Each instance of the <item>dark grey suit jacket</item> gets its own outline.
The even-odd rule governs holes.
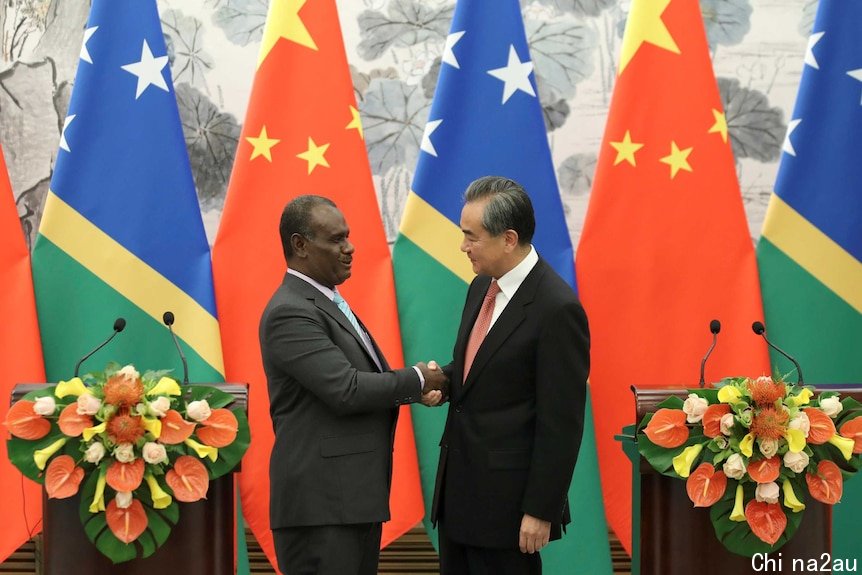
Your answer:
[[[381,522],[390,519],[388,502],[391,477],[393,441],[398,405],[420,400],[419,376],[412,367],[381,373],[353,327],[336,305],[310,283],[287,273],[282,285],[278,288],[265,309],[260,324],[260,340],[263,363],[266,373],[275,441],[270,462],[270,519],[272,528]],[[374,343],[374,347],[385,371],[389,369],[383,354]]]

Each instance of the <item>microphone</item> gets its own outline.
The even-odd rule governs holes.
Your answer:
[[[804,385],[803,376],[800,364],[790,355],[771,342],[767,337],[765,333],[765,327],[763,323],[759,321],[755,321],[752,325],[752,329],[755,334],[760,335],[769,346],[791,361],[796,368],[798,375],[798,385]]]
[[[701,363],[700,374],[699,387],[703,388],[705,384],[705,363],[715,347],[717,340],[717,335],[721,329],[721,324],[719,320],[712,319],[709,326],[710,331],[713,335],[713,340]]]
[[[119,333],[123,331],[126,325],[126,320],[119,316],[115,321],[113,327],[114,332],[103,342],[98,346],[80,359],[75,366],[74,371],[74,377],[78,377],[79,371],[81,364],[105,346]]]
[[[189,384],[188,373],[188,364],[177,338],[173,331],[172,326],[175,320],[174,314],[167,310],[163,315],[163,322],[168,327],[182,362],[184,373],[183,384]]]

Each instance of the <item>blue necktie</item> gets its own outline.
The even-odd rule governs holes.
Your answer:
[[[334,295],[333,301],[347,318],[356,331],[359,336],[361,337],[364,331],[347,303],[341,295],[336,291]]]

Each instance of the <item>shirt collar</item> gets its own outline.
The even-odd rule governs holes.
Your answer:
[[[334,299],[335,291],[332,289],[323,285],[306,275],[291,268],[288,268],[287,273],[295,276],[303,280],[319,290],[324,295],[331,301]]]
[[[509,300],[512,298],[517,290],[538,261],[538,255],[532,244],[530,251],[522,261],[511,270],[499,278],[497,282],[501,290]]]

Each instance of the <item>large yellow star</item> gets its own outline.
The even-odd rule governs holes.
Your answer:
[[[672,140],[671,145],[671,151],[670,155],[664,157],[659,160],[661,162],[667,164],[671,167],[671,179],[674,179],[679,170],[692,171],[692,169],[687,160],[687,159],[693,148],[691,147],[681,150],[678,148],[676,143]]]
[[[330,167],[324,155],[331,144],[324,144],[321,146],[316,145],[312,138],[308,137],[308,149],[305,151],[297,155],[298,158],[308,161],[308,174],[310,175],[312,172],[318,165],[326,167]]]
[[[245,139],[254,147],[250,159],[250,161],[259,156],[263,156],[270,162],[272,162],[271,149],[280,142],[280,139],[273,139],[268,137],[268,136],[265,124],[261,129],[259,136],[255,137],[246,137]]]
[[[721,136],[724,143],[727,143],[728,127],[725,114],[718,110],[712,108],[712,112],[716,122],[713,125],[708,131],[708,133],[719,133]]]
[[[351,122],[344,129],[355,129],[358,131],[360,138],[364,140],[364,134],[361,121],[359,112],[354,106],[350,105],[349,107],[352,118]]]
[[[620,76],[628,64],[644,43],[649,43],[677,54],[681,53],[678,46],[660,17],[672,0],[633,0],[628,17],[621,48],[621,56],[618,74]]]
[[[314,50],[318,49],[314,41],[298,13],[305,6],[306,0],[273,0],[270,6],[262,39],[258,61],[258,68],[266,58],[279,39],[283,38]]]
[[[633,142],[631,139],[630,131],[627,130],[622,141],[617,142],[611,141],[610,145],[618,152],[613,165],[617,165],[623,161],[628,161],[632,166],[636,166],[635,153],[645,144]]]

